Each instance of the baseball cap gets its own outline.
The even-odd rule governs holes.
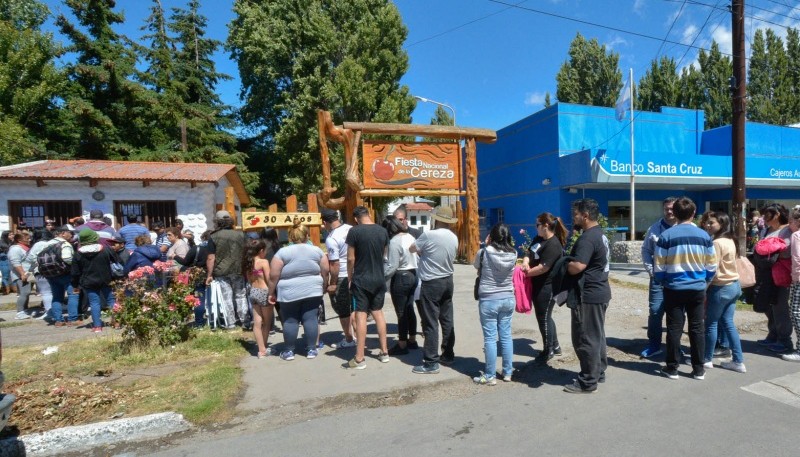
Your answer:
[[[217,219],[230,218],[231,218],[231,216],[229,212],[225,210],[220,210],[216,212],[215,216]]]

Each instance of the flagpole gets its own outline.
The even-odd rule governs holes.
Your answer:
[[[631,160],[630,183],[630,199],[631,203],[630,216],[630,227],[631,239],[633,242],[636,238],[635,231],[635,170],[634,147],[634,106],[633,69],[630,67],[629,74],[629,88],[630,92],[629,96],[630,102],[630,145],[631,149],[630,154]]]

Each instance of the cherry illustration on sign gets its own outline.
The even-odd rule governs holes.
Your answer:
[[[388,160],[389,156],[394,150],[395,146],[393,144],[389,149],[384,157],[375,159],[372,164],[372,172],[375,177],[381,180],[386,181],[390,179],[394,176],[395,170],[394,164]]]

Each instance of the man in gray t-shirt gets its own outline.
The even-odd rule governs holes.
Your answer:
[[[458,220],[451,208],[438,206],[433,212],[434,229],[423,233],[408,249],[419,254],[418,273],[422,281],[420,313],[422,322],[423,334],[425,339],[422,365],[415,366],[412,371],[419,374],[431,374],[439,372],[439,363],[450,365],[454,359],[453,351],[455,338],[453,322],[453,266],[459,241],[450,228],[451,224],[455,224]],[[442,332],[442,352],[441,358],[438,351],[439,325]]]

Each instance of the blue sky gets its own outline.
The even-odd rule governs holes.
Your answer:
[[[402,81],[413,94],[448,104],[455,109],[458,125],[499,129],[541,109],[548,90],[555,102],[556,73],[567,57],[569,45],[577,33],[597,40],[620,55],[620,67],[625,75],[633,67],[635,81],[642,76],[654,58],[665,55],[674,57],[682,68],[696,61],[698,51],[681,44],[708,48],[713,37],[726,54],[731,50],[731,16],[727,11],[728,0],[394,0],[409,31],[406,43],[410,67]],[[781,36],[785,36],[787,26],[800,27],[800,7],[795,0],[746,0],[745,29],[747,44],[757,28],[772,28]],[[224,41],[227,35],[227,24],[233,19],[232,0],[203,0],[202,12],[209,18],[208,36]],[[151,2],[146,0],[117,0],[117,8],[125,13],[126,23],[117,30],[137,40],[143,33],[139,29],[148,15]],[[217,68],[235,78],[218,86],[223,102],[233,106],[240,106],[238,69],[227,53],[221,51],[216,55]],[[415,123],[428,123],[437,106],[419,102],[412,116]],[[67,10],[59,0],[46,0],[53,13]],[[161,0],[165,8],[185,5],[181,0]]]

